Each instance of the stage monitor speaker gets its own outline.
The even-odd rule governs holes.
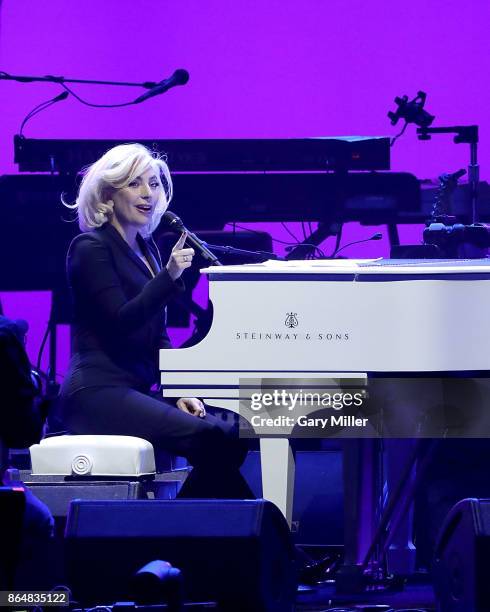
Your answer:
[[[468,498],[460,501],[449,511],[439,534],[435,551],[434,568],[434,577],[436,596],[442,612],[488,612],[490,605],[490,499],[480,499]]]
[[[134,601],[134,596],[129,590],[130,578],[144,565],[156,559],[168,562],[183,572],[185,598],[189,601],[216,601],[223,610],[259,612],[287,612],[293,609],[297,585],[296,555],[287,523],[277,507],[265,500],[196,500],[162,501],[86,501],[76,500],[71,503],[66,529],[66,548],[68,581],[75,599],[84,604],[108,604],[117,601]]]

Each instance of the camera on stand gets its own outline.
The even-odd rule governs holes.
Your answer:
[[[439,178],[440,184],[435,199],[431,215],[423,234],[423,245],[393,247],[391,258],[458,259],[472,259],[487,258],[490,242],[490,226],[482,223],[478,222],[478,205],[479,166],[477,161],[478,125],[465,126],[431,127],[435,116],[431,115],[424,109],[426,94],[420,90],[415,98],[409,102],[407,96],[394,98],[398,110],[387,114],[394,126],[400,118],[406,122],[399,135],[392,140],[392,146],[410,122],[418,125],[417,132],[419,140],[430,140],[433,134],[454,134],[455,144],[465,143],[470,145],[470,161],[468,167],[468,183],[471,205],[470,224],[459,223],[455,216],[451,215],[451,197],[457,186],[459,180],[467,171],[460,170],[452,174],[442,174]]]

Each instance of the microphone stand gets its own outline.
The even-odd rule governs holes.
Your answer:
[[[205,246],[212,251],[216,251],[228,255],[232,255],[244,257],[248,257],[259,262],[261,261],[265,261],[269,259],[276,260],[285,261],[285,258],[279,256],[274,253],[263,251],[252,251],[243,249],[239,249],[234,247],[229,246],[213,245],[202,241]]]
[[[0,80],[11,80],[23,83],[38,82],[47,82],[59,84],[70,83],[117,86],[136,87],[142,87],[146,89],[151,89],[157,86],[157,82],[150,81],[140,82],[130,82],[108,81],[81,79],[67,78],[63,76],[58,76],[50,75],[42,76],[10,75],[4,72],[0,72]]]
[[[454,141],[456,144],[465,143],[470,145],[470,162],[468,168],[468,176],[470,187],[472,211],[472,223],[475,224],[478,219],[477,206],[479,175],[479,169],[477,153],[478,141],[478,125],[472,125],[470,126],[430,127],[421,127],[417,129],[418,138],[421,140],[430,140],[432,134],[444,133],[445,134],[455,134]]]

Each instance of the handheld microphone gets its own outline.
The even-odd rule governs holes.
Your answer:
[[[378,232],[368,238],[359,240],[358,240],[348,243],[345,245],[335,250],[333,254],[331,256],[332,259],[335,258],[338,253],[344,249],[350,246],[361,243],[370,241],[374,241],[381,240],[383,237],[382,233]]]
[[[189,79],[189,73],[184,69],[177,69],[169,79],[165,79],[160,82],[154,87],[134,100],[134,105],[145,101],[150,98],[164,93],[173,87],[186,84]]]
[[[186,232],[187,234],[186,242],[200,252],[204,259],[208,260],[213,265],[222,265],[217,258],[198,237],[187,229],[180,218],[175,214],[167,210],[163,215],[162,219],[173,232]]]

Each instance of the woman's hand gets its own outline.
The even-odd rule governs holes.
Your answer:
[[[195,398],[180,398],[176,404],[179,410],[200,418],[205,418],[206,414],[205,408],[203,404],[199,399]]]
[[[192,265],[192,260],[195,253],[193,248],[183,248],[188,234],[184,231],[173,248],[168,262],[166,268],[172,280],[178,279],[182,274],[184,270]]]

